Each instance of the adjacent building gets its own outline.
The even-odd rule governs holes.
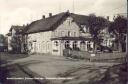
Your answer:
[[[26,26],[22,26],[15,25],[11,26],[11,27],[8,34],[7,33],[8,43],[8,51],[22,52],[23,52],[24,48],[23,45],[24,41],[23,40],[23,31],[25,27]]]

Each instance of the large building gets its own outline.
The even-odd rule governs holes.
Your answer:
[[[26,37],[26,41],[28,49],[30,53],[50,53],[54,55],[63,55],[63,50],[66,49],[76,50],[87,51],[91,51],[93,48],[93,43],[91,35],[89,32],[89,29],[87,25],[88,24],[87,19],[88,21],[88,16],[83,15],[79,15],[67,12],[63,12],[56,15],[52,15],[50,12],[48,19],[47,17],[46,19],[44,15],[42,19],[33,22],[29,25],[28,25],[26,29],[27,29],[25,33]]]

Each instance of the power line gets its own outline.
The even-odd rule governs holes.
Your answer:
[[[74,0],[73,1],[73,14],[75,11],[75,4]]]

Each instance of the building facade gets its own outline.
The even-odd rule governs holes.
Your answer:
[[[27,39],[26,40],[28,49],[30,53],[50,53],[54,55],[63,55],[63,50],[66,49],[76,50],[85,51],[91,51],[93,48],[93,43],[91,35],[89,32],[89,28],[87,26],[87,16],[80,15],[74,14],[68,12],[64,12],[53,16],[50,14],[51,15],[47,18],[44,18],[40,20],[33,22],[29,25],[27,27],[28,30],[26,32]]]

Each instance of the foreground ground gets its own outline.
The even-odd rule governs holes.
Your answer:
[[[4,70],[3,71],[7,70],[6,71],[5,73],[9,72],[10,73],[6,74],[6,77],[4,73],[4,78],[11,77],[17,77],[23,78],[27,77],[30,78],[34,77],[39,78],[44,78],[47,80],[38,79],[35,81],[29,79],[25,80],[25,79],[20,80],[20,83],[17,84],[20,84],[36,84],[40,83],[45,84],[43,83],[52,84],[92,84],[96,83],[96,81],[103,79],[104,73],[107,69],[108,68],[112,66],[113,65],[117,65],[114,63],[101,63],[87,62],[83,60],[78,60],[68,59],[62,56],[54,56],[46,54],[36,55],[30,55],[30,56],[18,54],[14,55],[14,54],[1,53],[1,66],[2,66]],[[16,84],[18,83],[16,81],[18,80],[12,81],[13,83],[11,84]],[[71,78],[69,79],[61,79],[63,78]],[[11,83],[7,83],[5,84],[9,84]]]

